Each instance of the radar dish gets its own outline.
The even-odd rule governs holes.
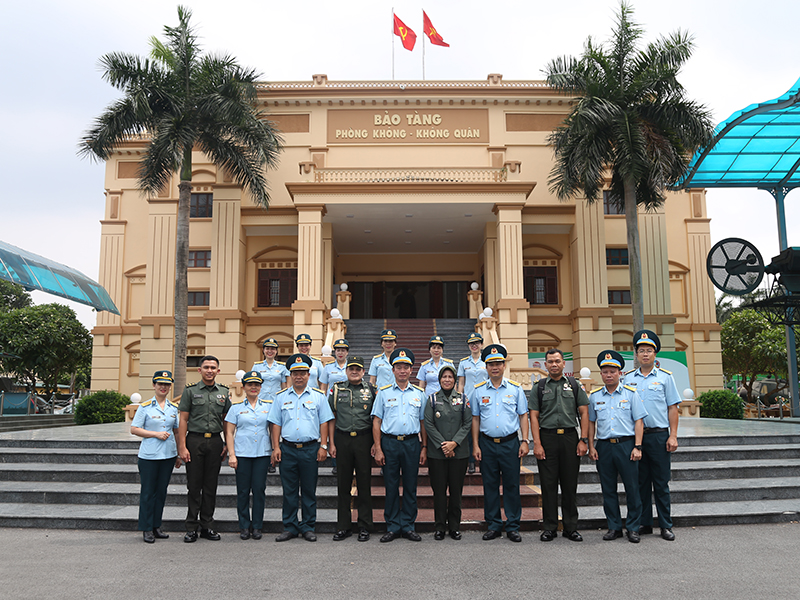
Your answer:
[[[737,238],[727,238],[712,246],[707,258],[707,273],[715,287],[731,295],[743,295],[751,292],[756,289],[761,282],[765,271],[763,259],[757,248],[751,243],[743,239]]]

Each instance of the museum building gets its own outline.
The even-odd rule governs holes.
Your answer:
[[[277,168],[268,172],[271,200],[268,210],[258,205],[199,151],[193,157],[189,268],[188,382],[197,380],[196,363],[205,353],[220,357],[223,384],[261,358],[260,341],[276,337],[283,357],[294,351],[294,336],[305,332],[313,337],[312,353],[318,355],[330,334],[358,331],[360,321],[403,319],[473,319],[476,329],[507,345],[511,376],[528,386],[534,375],[528,357],[555,346],[571,354],[575,369],[596,369],[596,354],[603,349],[631,350],[632,330],[625,217],[608,197],[591,205],[582,199],[561,203],[547,187],[554,154],[547,137],[571,110],[571,100],[538,81],[507,81],[494,73],[484,81],[331,81],[317,74],[310,81],[269,83],[258,86],[259,106],[282,133],[285,145]],[[132,140],[119,147],[105,168],[106,201],[101,234],[100,279],[122,314],[98,313],[94,336],[92,388],[149,393],[153,371],[172,366],[178,177],[157,197],[147,198],[138,190],[136,176],[145,142]],[[704,190],[670,193],[662,210],[639,213],[646,327],[659,333],[664,351],[684,352],[690,384],[697,393],[722,386],[720,339],[713,289],[704,269],[710,238]],[[468,352],[464,340],[456,340],[444,353],[456,360]],[[486,306],[492,309],[491,318],[477,319]],[[368,356],[381,351],[377,338]],[[330,318],[335,307],[344,318]]]

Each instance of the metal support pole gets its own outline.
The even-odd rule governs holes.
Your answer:
[[[788,324],[785,326],[786,340],[789,385],[791,396],[791,416],[800,418],[800,390],[798,384],[798,367],[794,327]],[[788,248],[788,239],[786,226],[785,205],[785,197],[788,190],[784,187],[780,187],[769,190],[776,202],[776,207],[780,252]],[[787,321],[791,322],[795,308],[789,307],[786,312]]]

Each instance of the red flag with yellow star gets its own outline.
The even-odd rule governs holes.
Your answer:
[[[423,9],[423,22],[424,30],[425,34],[429,37],[431,44],[437,45],[445,47],[449,47],[449,44],[445,43],[443,39],[439,33],[435,29],[425,11]]]
[[[400,37],[404,48],[410,51],[413,50],[416,39],[416,34],[409,28],[395,15],[393,15],[394,25],[394,34]]]

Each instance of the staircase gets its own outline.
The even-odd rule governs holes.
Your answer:
[[[0,526],[136,530],[139,488],[136,455],[139,441],[127,435],[128,425],[121,423],[77,428],[45,440],[25,439],[16,434],[0,435]],[[759,523],[797,520],[800,515],[800,433],[783,433],[787,425],[773,425],[774,434],[745,436],[732,434],[679,438],[680,448],[673,458],[672,504],[676,527],[731,523]],[[599,480],[594,464],[584,457],[580,473],[578,495],[581,528],[605,528]],[[541,515],[535,459],[531,454],[522,460],[523,529],[539,529]],[[336,484],[328,461],[321,464],[318,488],[318,533],[332,533],[336,527]],[[216,514],[218,530],[227,532],[237,531],[234,471],[224,464],[220,475]],[[185,468],[173,472],[165,514],[165,529],[181,532],[186,511]],[[481,478],[479,472],[465,481],[463,529],[483,529],[483,498]],[[279,474],[270,474],[267,483],[266,531],[281,531],[281,491]],[[432,495],[426,469],[421,467],[418,490],[419,514],[417,530],[430,531],[433,527]],[[374,517],[378,531],[383,527],[384,488],[379,468],[373,468]]]
[[[72,414],[60,415],[36,414],[38,415],[6,416],[0,416],[0,433],[38,429],[44,429],[58,427],[65,427],[75,425]]]

